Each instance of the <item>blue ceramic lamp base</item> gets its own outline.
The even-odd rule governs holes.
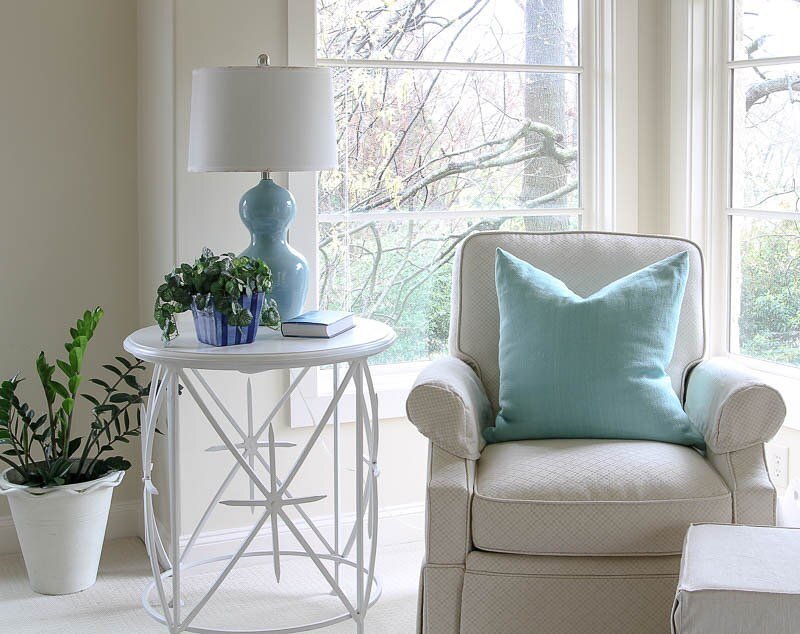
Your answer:
[[[302,312],[308,288],[308,265],[304,257],[287,243],[288,228],[296,212],[295,200],[290,192],[277,184],[265,173],[261,181],[241,197],[239,209],[240,216],[251,235],[251,245],[240,254],[261,259],[270,267],[273,276],[271,297],[275,299],[282,320],[293,318]]]

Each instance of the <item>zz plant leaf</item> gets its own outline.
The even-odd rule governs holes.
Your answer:
[[[84,380],[82,372],[87,347],[104,312],[98,307],[91,311],[86,311],[70,331],[71,340],[65,343],[67,358],[50,364],[42,351],[36,358],[35,367],[44,396],[44,413],[39,415],[17,396],[17,389],[23,379],[17,375],[0,383],[0,460],[12,468],[17,483],[45,487],[82,482],[98,478],[111,471],[130,468],[130,463],[120,456],[110,455],[118,444],[124,444],[140,433],[140,409],[151,388],[139,382],[139,376],[145,367],[141,361],[115,356],[116,362],[102,366],[111,375],[108,380],[89,378],[88,383],[102,388],[102,395],[79,392]],[[83,436],[74,436],[73,423],[79,396],[90,404],[88,432]]]
[[[163,342],[168,343],[177,336],[178,330],[175,316],[191,309],[193,301],[199,310],[205,310],[211,306],[224,315],[232,326],[247,327],[254,318],[259,318],[259,324],[276,330],[281,323],[275,300],[269,296],[272,286],[272,274],[266,263],[259,259],[227,253],[216,256],[206,247],[194,264],[182,263],[166,276],[157,290],[154,311],[154,319],[161,329]],[[261,315],[255,316],[242,303],[242,298],[261,292],[267,293]]]

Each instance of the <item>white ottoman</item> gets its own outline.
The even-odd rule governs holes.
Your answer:
[[[672,633],[677,634],[747,634],[754,633],[787,634],[800,632],[800,529],[735,525],[702,524],[690,526],[685,539],[678,586],[672,614]]]

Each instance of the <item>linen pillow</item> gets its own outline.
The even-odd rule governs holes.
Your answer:
[[[607,438],[653,440],[704,447],[703,436],[693,427],[672,387],[666,368],[672,356],[689,265],[687,252],[676,254],[617,280],[588,297],[582,299],[557,278],[497,248],[495,271],[500,320],[499,363],[500,371],[499,410],[494,427],[484,429],[486,442],[549,438]]]

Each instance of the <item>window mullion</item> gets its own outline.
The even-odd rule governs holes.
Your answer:
[[[407,60],[378,60],[343,58],[317,58],[318,65],[357,68],[375,68],[435,70],[455,70],[478,71],[550,73],[559,74],[581,74],[584,70],[583,66],[573,65],[553,65],[493,63],[433,61]]]

